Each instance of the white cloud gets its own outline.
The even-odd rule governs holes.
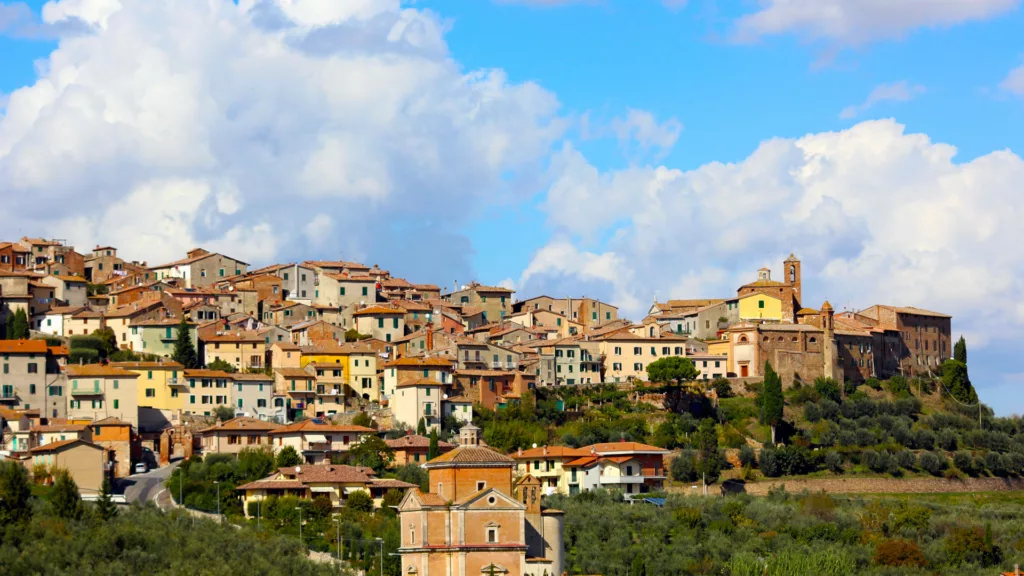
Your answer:
[[[1018,303],[1024,299],[1024,253],[1006,248],[1024,244],[1024,200],[1018,193],[1024,175],[1024,161],[1010,151],[996,151],[967,162],[954,162],[956,148],[932,141],[924,134],[906,134],[902,125],[890,120],[863,122],[845,130],[763,142],[749,157],[735,164],[710,163],[688,172],[655,165],[599,172],[572,146],[562,149],[552,166],[553,183],[542,206],[558,239],[539,251],[518,282],[524,293],[544,293],[569,281],[586,282],[589,295],[613,299],[628,318],[639,319],[656,292],[659,297],[708,297],[733,295],[738,286],[753,279],[758,268],[769,264],[779,274],[781,261],[792,251],[804,260],[804,303],[817,308],[826,298],[838,306],[864,307],[877,303],[918,306],[953,313],[958,331],[1007,339],[1024,334],[1024,316]]]
[[[920,28],[947,27],[971,21],[986,20],[1006,13],[1020,6],[1020,0],[927,0],[905,1],[883,0],[764,0],[759,10],[741,17],[735,23],[734,37],[740,41],[753,41],[765,36],[789,33],[796,33],[810,40],[828,40],[844,45],[858,45],[871,41],[900,38],[906,33]]]
[[[62,0],[44,5],[46,22],[86,22],[90,33],[65,36],[41,68],[35,84],[12,91],[0,122],[0,194],[7,203],[0,215],[0,230],[20,229],[88,245],[104,242],[119,245],[127,257],[155,260],[176,257],[197,244],[258,261],[338,254],[387,262],[395,272],[470,276],[472,252],[459,231],[487,206],[528,197],[534,190],[520,183],[535,179],[550,148],[566,129],[555,96],[533,83],[511,84],[501,70],[465,70],[449,56],[444,36],[448,25],[430,11],[405,8],[396,0],[163,0]],[[420,245],[459,249],[436,265],[387,239],[413,230]],[[459,206],[441,218],[429,217],[442,205]]]
[[[913,85],[904,80],[897,82],[880,84],[873,89],[863,103],[845,108],[840,114],[840,118],[851,119],[865,112],[875,105],[882,102],[907,102],[926,92],[926,87],[919,85]]]
[[[546,8],[564,6],[575,4],[598,4],[607,0],[494,0],[499,4],[517,4],[529,6]]]
[[[674,146],[683,128],[682,124],[674,117],[660,124],[651,112],[635,109],[629,109],[625,118],[615,118],[611,124],[611,129],[622,142],[636,141],[643,149],[653,148],[666,152]]]
[[[1008,92],[1017,96],[1024,96],[1024,64],[1010,72],[1000,85],[1000,88]]]

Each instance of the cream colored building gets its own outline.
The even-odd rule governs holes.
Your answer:
[[[405,309],[376,305],[368,307],[358,310],[353,313],[356,323],[357,330],[362,334],[369,335],[376,339],[388,342],[394,341],[405,335]]]
[[[601,354],[605,357],[605,382],[625,382],[631,380],[648,381],[647,368],[649,364],[662,358],[674,356],[684,357],[706,352],[708,344],[669,332],[663,333],[661,337],[650,338],[633,334],[629,332],[617,332],[601,338]]]
[[[114,416],[138,428],[139,422],[139,410],[137,386],[138,374],[118,367],[92,364],[93,365],[71,365],[66,367],[69,392],[69,401],[67,415],[69,419],[83,419],[98,420]]]
[[[265,352],[266,346],[264,337],[253,331],[235,331],[202,338],[203,362],[207,365],[216,360],[221,360],[227,362],[240,372],[250,369],[262,369],[265,364]]]
[[[322,424],[312,420],[304,420],[277,429],[270,432],[273,448],[277,452],[288,446],[293,447],[308,464],[329,463],[332,455],[345,455],[351,447],[361,442],[365,437],[376,434],[376,430],[362,426]]]
[[[58,469],[67,470],[83,496],[99,494],[109,463],[109,455],[107,450],[103,447],[81,439],[68,439],[29,449],[30,465],[45,465],[49,470]]]
[[[540,480],[545,495],[550,495],[555,493],[568,494],[570,490],[570,475],[566,473],[565,464],[590,455],[590,451],[562,446],[544,446],[525,450],[521,449],[511,455],[516,462],[516,477],[522,477],[530,475]]]

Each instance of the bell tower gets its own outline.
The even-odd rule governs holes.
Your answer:
[[[793,294],[796,301],[796,308],[798,310],[802,301],[801,278],[801,262],[792,253],[784,262],[785,283],[793,287]]]

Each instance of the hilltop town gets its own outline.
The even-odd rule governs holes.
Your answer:
[[[236,486],[243,515],[256,518],[268,498],[328,496],[330,507],[343,508],[353,492],[366,492],[375,507],[397,506],[402,522],[402,574],[429,573],[457,553],[463,573],[562,574],[563,512],[541,507],[541,496],[612,487],[632,496],[662,490],[667,476],[666,449],[634,441],[600,442],[580,447],[534,446],[507,454],[486,445],[474,423],[479,411],[493,414],[547,389],[639,384],[649,380],[649,365],[665,358],[688,358],[699,381],[725,381],[735,389],[764,379],[769,365],[787,388],[823,379],[854,385],[897,377],[933,377],[952,352],[951,316],[911,306],[868,303],[858,311],[835,311],[824,295],[804,295],[800,260],[792,254],[782,263],[780,281],[765,267],[732,294],[653,302],[644,319],[623,319],[615,305],[592,298],[518,294],[511,288],[474,283],[439,286],[406,279],[374,264],[318,260],[252,267],[239,259],[196,247],[175,261],[156,265],[121,259],[115,246],[97,246],[81,253],[63,240],[27,238],[0,243],[0,325],[4,326],[2,386],[3,455],[28,467],[39,465],[72,469],[82,493],[99,493],[104,478],[121,479],[192,455],[237,454],[254,448],[297,456],[267,475]],[[423,482],[384,477],[384,469],[344,464],[347,454],[379,440],[384,430],[401,431],[385,441],[395,465],[425,468]],[[457,523],[461,536],[438,536]]]

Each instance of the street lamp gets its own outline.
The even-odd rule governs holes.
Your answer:
[[[379,576],[383,576],[383,567],[384,561],[383,546],[383,542],[382,538],[378,537],[374,539],[379,543],[380,547],[380,572]]]
[[[337,532],[337,550],[339,565],[339,571],[340,569],[340,563],[342,562],[341,539],[340,527],[341,519],[337,517],[337,514],[334,514],[335,518],[331,521],[336,524]]]
[[[220,498],[219,485],[219,481],[214,481],[215,486],[216,484],[217,490],[217,511],[218,519],[220,520],[221,513],[220,506]]]
[[[262,494],[257,501],[257,530],[261,532],[261,503],[263,498]]]
[[[295,509],[298,510],[299,514],[299,531],[300,543],[302,540],[302,511],[301,507],[296,506]]]

